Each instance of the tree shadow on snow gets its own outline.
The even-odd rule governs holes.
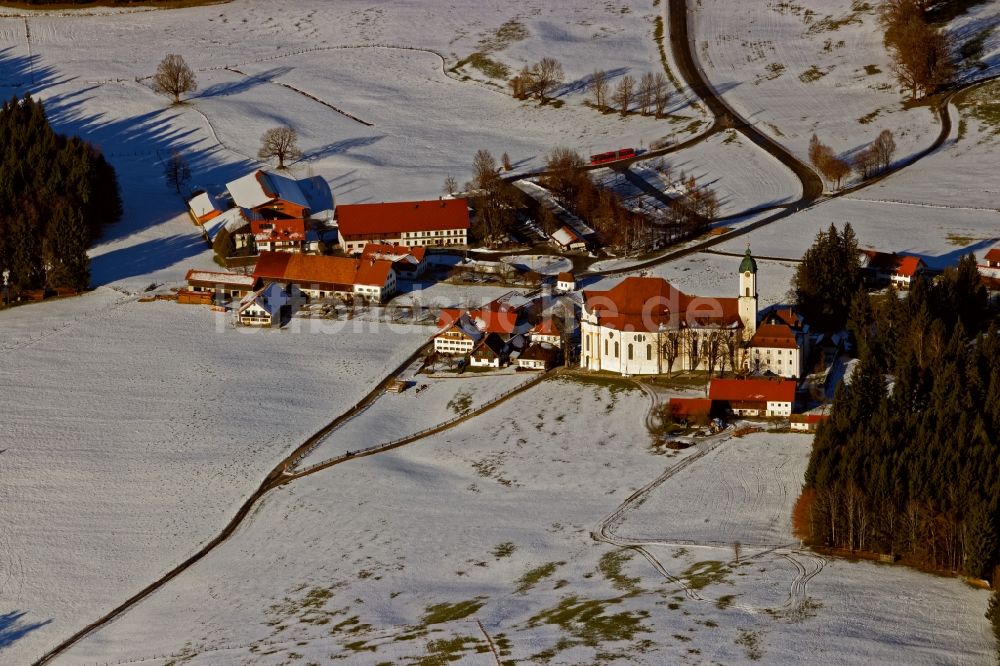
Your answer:
[[[185,213],[186,202],[183,196],[167,185],[163,166],[173,153],[179,153],[188,165],[193,176],[187,188],[203,183],[222,183],[231,181],[260,166],[244,158],[234,158],[234,154],[216,142],[212,133],[192,124],[190,116],[182,117],[193,112],[184,106],[164,107],[122,118],[110,117],[105,113],[88,113],[83,110],[86,102],[102,94],[100,84],[88,88],[49,97],[45,101],[46,112],[53,127],[60,133],[76,135],[95,145],[116,170],[122,195],[124,213],[121,220],[103,231],[99,244],[115,241],[160,224]],[[197,230],[192,225],[192,237],[199,241]]]
[[[145,241],[92,257],[90,262],[91,280],[92,285],[107,284],[161,270],[175,265],[206,250],[205,241],[192,230],[191,234],[178,234]]]
[[[52,67],[42,65],[40,55],[17,55],[13,46],[0,50],[0,92],[5,98],[14,95],[21,96],[26,93],[34,94],[39,90],[66,82],[72,79],[65,79],[57,80],[57,70]]]
[[[39,622],[26,622],[22,620],[28,612],[23,611],[11,611],[0,615],[0,650],[9,647],[28,634],[51,623],[52,619]]]

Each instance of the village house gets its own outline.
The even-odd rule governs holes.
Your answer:
[[[584,304],[581,322],[581,367],[589,370],[617,372],[625,376],[660,374],[676,369],[697,370],[722,367],[741,368],[745,365],[745,344],[756,332],[758,315],[757,266],[748,249],[739,267],[738,297],[698,297],[685,294],[660,277],[629,277],[608,291],[584,291]]]
[[[921,258],[910,256],[901,257],[894,272],[890,278],[892,284],[898,289],[906,290],[910,288],[913,280],[916,276],[926,270],[926,264]]]
[[[563,251],[586,250],[586,243],[583,239],[567,226],[563,226],[551,235],[552,242]]]
[[[468,206],[465,199],[443,199],[439,200],[344,205],[336,206],[336,217],[342,249],[347,253],[361,253],[369,242],[409,247],[420,246],[464,246],[468,244],[469,218]]]
[[[472,366],[479,367],[489,367],[498,368],[506,364],[506,345],[503,339],[495,333],[489,333],[473,348],[470,354],[470,362]]]
[[[1000,270],[1000,247],[989,249],[984,259],[987,268]]]
[[[577,286],[576,280],[573,274],[569,272],[561,272],[557,275],[556,282],[556,289],[558,292],[567,293],[575,290]]]
[[[796,378],[802,376],[803,366],[803,351],[799,339],[790,326],[784,323],[776,324],[761,324],[750,340],[749,370],[756,373],[769,372],[783,377]]]
[[[262,219],[304,219],[310,216],[310,204],[298,181],[276,173],[258,170],[226,184],[227,189],[236,206],[251,211]]]
[[[309,298],[319,298],[360,296],[372,302],[381,303],[389,299],[396,291],[396,277],[390,261],[373,259],[361,261],[353,258],[270,252],[263,252],[260,256],[254,271],[255,284],[275,282],[295,285]]]
[[[516,364],[518,368],[530,370],[547,370],[555,367],[559,357],[559,349],[547,343],[538,343],[532,342],[527,348],[520,352],[516,360]]]
[[[830,415],[822,413],[806,413],[804,414],[793,414],[789,417],[791,430],[799,432],[814,433],[817,429],[820,423],[828,419]]]
[[[207,293],[220,296],[223,301],[232,298],[241,298],[253,290],[255,279],[252,275],[244,275],[225,272],[204,271],[192,269],[187,272],[185,279],[188,286],[187,291],[199,293]]]
[[[297,308],[304,300],[296,285],[285,286],[277,283],[271,283],[256,291],[246,295],[241,302],[237,310],[237,316],[240,323],[246,326],[256,326],[279,327],[292,316]]]
[[[440,354],[451,355],[465,355],[471,353],[476,344],[485,337],[485,333],[475,324],[469,314],[466,312],[461,314],[455,319],[447,320],[444,326],[434,337],[434,351]]]
[[[894,253],[887,253],[869,249],[858,250],[860,263],[867,285],[874,287],[885,286],[891,284],[897,288],[905,290],[909,288],[914,277],[927,269],[926,263],[918,257],[898,255]]]
[[[772,378],[723,379],[713,377],[709,390],[709,395],[715,409],[731,412],[738,416],[771,417],[790,416],[795,406],[796,381],[788,379]]]
[[[391,261],[398,278],[409,280],[415,280],[424,274],[427,265],[425,261],[426,249],[421,246],[405,247],[407,246],[373,243],[367,243],[361,254],[361,260],[374,258]]]
[[[226,184],[226,194],[216,197],[205,191],[198,192],[189,202],[189,211],[195,222],[201,226],[209,241],[214,243],[217,235],[224,229],[233,239],[237,253],[256,253],[264,251],[303,252],[321,252],[324,226],[322,221],[312,218],[314,206],[320,206],[329,192],[324,183],[326,194],[321,193],[315,179],[295,180],[273,172],[258,170]]]
[[[532,343],[545,343],[550,344],[556,347],[560,347],[562,342],[561,332],[553,319],[547,317],[542,319],[533,327],[528,332],[528,336]]]

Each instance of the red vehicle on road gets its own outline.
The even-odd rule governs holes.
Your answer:
[[[636,152],[634,148],[622,148],[615,151],[611,151],[590,156],[590,164],[595,165],[631,158],[636,156]]]

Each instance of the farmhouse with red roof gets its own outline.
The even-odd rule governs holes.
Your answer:
[[[581,368],[616,372],[624,375],[660,374],[676,370],[697,370],[721,367],[723,360],[730,367],[743,368],[745,344],[757,330],[757,265],[748,249],[739,267],[738,277],[739,289],[737,297],[699,297],[685,294],[663,279],[656,277],[629,277],[607,291],[584,290],[584,304],[581,322]]]
[[[716,408],[729,411],[740,416],[791,416],[795,402],[796,382],[789,379],[775,378],[724,379],[713,378],[709,390],[709,397]]]
[[[421,246],[464,246],[468,243],[469,209],[465,199],[442,199],[437,200],[344,205],[337,206],[336,214],[341,246],[346,253],[362,253],[367,243],[384,243],[408,247]]]
[[[363,260],[341,257],[294,254],[279,252],[262,252],[254,271],[254,278],[260,283],[271,283],[294,284],[306,295],[312,298],[326,298],[336,296],[359,296],[375,302],[383,302],[396,291],[396,277],[390,261],[371,259]]]

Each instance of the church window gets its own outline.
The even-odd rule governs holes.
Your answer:
[[[606,357],[608,354],[608,342],[606,339],[604,342],[604,353]]]
[[[633,344],[629,343],[627,348],[628,354],[628,358],[629,360],[633,360]]]
[[[616,341],[614,344],[614,354],[615,358],[619,358],[620,350],[619,346],[619,342]]]
[[[585,340],[586,347],[586,351],[590,352],[590,346],[591,342],[590,340],[590,336],[587,336]]]
[[[745,291],[745,294],[748,298],[750,295],[750,290],[748,286]]]
[[[653,360],[652,359],[652,345],[647,343],[646,347],[646,351],[647,361]]]

